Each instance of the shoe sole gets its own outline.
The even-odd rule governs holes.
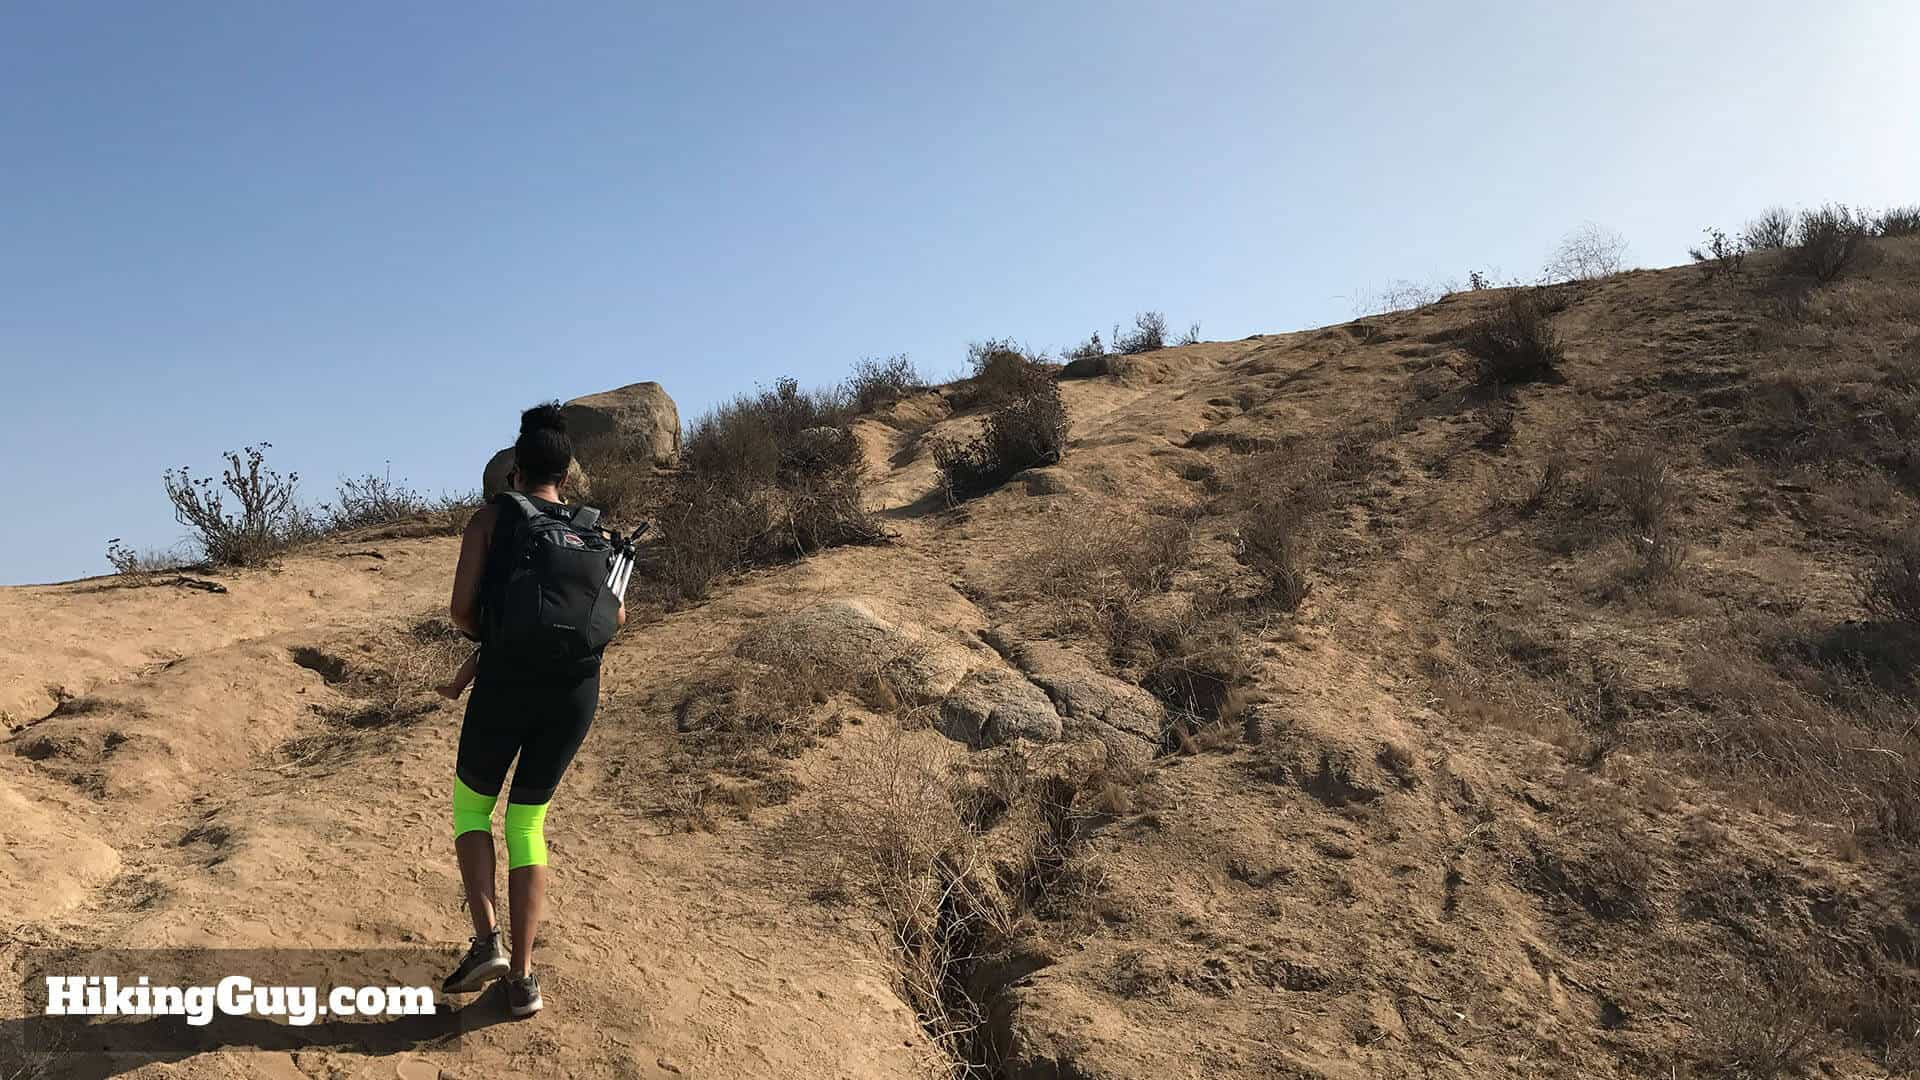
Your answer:
[[[502,977],[508,972],[510,965],[508,959],[500,958],[482,965],[461,982],[453,985],[443,985],[443,993],[470,993],[480,990],[490,983]]]
[[[543,1006],[543,1000],[537,997],[524,1005],[510,1005],[509,1012],[515,1018],[524,1018],[532,1015],[542,1010]]]

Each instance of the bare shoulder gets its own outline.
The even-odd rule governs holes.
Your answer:
[[[478,510],[471,516],[465,528],[464,534],[468,538],[477,538],[483,540],[489,539],[497,519],[498,510],[493,504],[489,503]]]

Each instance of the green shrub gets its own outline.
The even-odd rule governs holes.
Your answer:
[[[1483,385],[1502,385],[1538,380],[1553,376],[1563,356],[1562,344],[1552,325],[1547,299],[1536,290],[1516,290],[1509,293],[1495,312],[1474,324],[1465,343],[1466,350],[1481,362],[1477,380]]]

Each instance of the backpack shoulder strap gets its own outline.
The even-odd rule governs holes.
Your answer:
[[[544,516],[544,512],[534,505],[525,495],[516,491],[509,490],[501,493],[501,497],[507,505],[511,505],[518,509],[524,520],[531,520],[540,516]]]

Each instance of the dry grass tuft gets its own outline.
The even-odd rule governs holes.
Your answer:
[[[1478,380],[1482,385],[1497,386],[1549,379],[1555,376],[1563,355],[1563,346],[1553,326],[1547,303],[1537,290],[1513,290],[1504,297],[1498,310],[1473,326],[1465,343],[1466,350],[1480,361]]]

